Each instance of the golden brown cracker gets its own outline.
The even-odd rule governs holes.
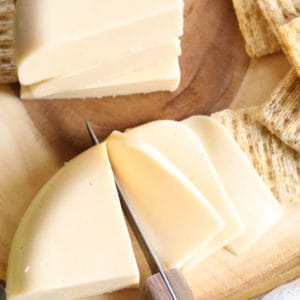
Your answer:
[[[234,111],[228,109],[214,114],[211,117],[217,120],[226,127],[235,139],[241,148],[246,154],[253,164],[253,165],[264,181],[270,188],[275,196],[282,205],[286,206],[292,203],[300,201],[300,155],[284,143],[274,135],[255,118],[256,109],[245,109]]]
[[[250,57],[260,57],[264,55],[280,51],[280,46],[275,36],[269,28],[268,24],[265,19],[257,4],[257,0],[233,0],[233,3],[236,13],[239,24],[240,30],[244,38],[246,46],[246,51]]]
[[[257,114],[257,119],[274,134],[278,136],[281,140],[299,153],[300,153],[300,80],[296,72],[292,68],[273,92],[270,97],[259,112]]]

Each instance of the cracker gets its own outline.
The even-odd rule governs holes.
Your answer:
[[[259,174],[272,191],[275,196],[282,205],[287,206],[292,203],[296,202],[300,202],[300,155],[280,140],[259,122],[255,118],[256,109],[245,109],[234,111],[228,109],[214,114],[211,116],[226,127],[235,139],[241,148],[246,154]]]
[[[16,66],[14,58],[14,15],[15,7],[13,1],[9,0],[0,0],[0,83],[17,82],[17,75]]]
[[[278,34],[279,27],[283,25],[288,23],[300,15],[300,4],[299,0],[256,0],[271,29],[274,34],[279,38],[279,32]]]
[[[299,77],[300,73],[300,17],[294,19],[290,22],[286,24],[279,27],[279,31],[280,39],[282,42],[282,46],[283,50],[286,54],[288,59],[292,65],[293,65],[296,70],[298,74]]]
[[[273,133],[278,136],[281,140],[299,153],[300,153],[300,80],[295,70],[291,69],[273,92],[270,97],[257,114],[257,119]]]
[[[240,29],[245,41],[247,54],[251,57],[260,57],[264,55],[276,52],[280,50],[280,46],[275,36],[269,28],[268,24],[265,19],[257,4],[256,0],[233,0],[233,3],[236,13]]]

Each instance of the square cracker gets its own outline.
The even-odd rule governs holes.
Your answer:
[[[291,69],[273,92],[267,102],[263,105],[262,109],[258,111],[257,116],[258,120],[274,134],[276,135],[284,142],[299,153],[300,153],[300,80],[295,70]]]
[[[268,24],[259,8],[256,0],[233,0],[233,3],[236,13],[239,24],[240,30],[244,38],[246,46],[246,51],[250,57],[260,57],[264,55],[276,52],[280,50],[280,46],[275,36],[269,28]]]
[[[249,109],[243,109],[235,111],[228,109],[214,114],[211,116],[225,126],[235,139],[241,148],[246,154],[253,164],[255,168],[262,178],[272,191],[275,196],[282,205],[287,206],[292,203],[296,202],[300,202],[300,155],[280,140],[259,122],[256,119],[255,115],[256,109],[251,108]]]
[[[280,39],[282,42],[282,47],[287,56],[287,57],[290,62],[294,67],[296,70],[298,74],[299,77],[300,75],[300,17],[297,17],[288,23],[283,25],[279,27],[279,33]]]
[[[273,33],[279,38],[278,30],[280,26],[288,23],[300,15],[300,0],[256,0],[259,6]]]
[[[299,60],[300,44],[300,0],[257,0],[260,7],[272,31],[276,36],[280,44],[283,51],[286,55],[291,64],[295,67],[300,76],[300,58]]]

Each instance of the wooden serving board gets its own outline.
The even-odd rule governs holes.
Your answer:
[[[231,2],[227,0],[186,0],[185,17],[185,34],[182,40],[184,54],[181,58],[182,80],[180,88],[174,93],[156,93],[98,100],[92,99],[83,100],[31,101],[21,102],[8,96],[0,96],[0,279],[5,278],[7,259],[12,238],[19,221],[30,202],[39,189],[64,162],[90,146],[90,142],[84,126],[84,119],[90,120],[100,138],[104,138],[114,129],[122,130],[151,120],[168,118],[178,120],[194,114],[208,114],[227,107],[243,107],[262,103],[286,72],[289,67],[283,55],[279,54],[250,62],[244,50],[244,43],[239,31]],[[192,287],[197,299],[246,299],[267,291],[282,283],[300,276],[300,206],[294,206],[286,211],[284,218],[245,255],[236,257],[223,249],[185,275]],[[93,298],[98,300],[132,300],[139,299],[142,289],[129,289]],[[150,273],[150,269],[138,244],[131,232],[133,243],[141,274],[141,287]],[[1,86],[0,94],[10,93],[11,88],[18,94],[18,86]],[[3,147],[2,139],[10,142]]]

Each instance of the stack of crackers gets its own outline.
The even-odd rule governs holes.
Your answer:
[[[15,6],[13,0],[0,0],[0,83],[4,83],[15,82],[17,81],[17,74],[16,67],[14,59],[14,18]]]
[[[256,58],[282,50],[286,55],[292,67],[270,96],[262,107],[244,109],[236,111],[226,110],[211,115],[228,129],[266,183],[283,206],[296,202],[300,202],[300,0],[232,0],[235,9],[241,32],[245,40],[246,51],[251,58]]]

